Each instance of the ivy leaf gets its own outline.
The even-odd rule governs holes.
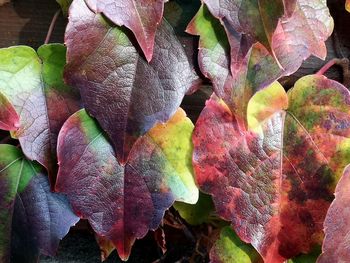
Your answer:
[[[255,92],[268,86],[285,74],[277,63],[274,58],[262,44],[258,43],[253,44],[249,50],[241,54],[240,65],[235,66],[235,71],[231,75],[230,67],[229,44],[224,29],[220,24],[218,20],[213,17],[205,5],[202,6],[187,28],[187,32],[200,36],[198,60],[202,73],[212,81],[215,93],[226,102],[226,103],[244,123],[246,115],[246,108],[249,100]]]
[[[152,59],[157,27],[161,24],[164,6],[164,3],[168,0],[85,0],[88,6],[96,13],[102,13],[118,26],[125,26],[133,32],[148,62]]]
[[[289,75],[295,72],[299,68],[303,61],[311,55],[315,55],[322,59],[326,58],[326,49],[324,41],[329,37],[333,29],[333,21],[329,13],[325,0],[316,0],[306,1],[302,0],[284,1],[280,0],[270,1],[263,0],[247,1],[238,0],[236,1],[221,1],[205,0],[204,2],[210,11],[215,17],[220,19],[221,23],[224,27],[230,44],[230,57],[225,60],[220,49],[211,50],[210,44],[217,39],[212,37],[213,33],[209,34],[207,32],[212,30],[209,26],[208,30],[203,24],[203,15],[199,12],[188,28],[188,32],[201,36],[203,46],[212,53],[211,59],[219,65],[225,64],[230,61],[232,74],[235,76],[241,69],[242,62],[255,43],[259,42],[262,46],[276,61],[284,75]],[[208,56],[199,55],[200,64],[208,64]],[[221,39],[223,32],[220,28],[216,35]],[[208,20],[208,14],[204,17]],[[222,97],[220,93],[216,95]]]
[[[15,109],[9,100],[0,92],[0,129],[4,130],[13,131],[18,129],[19,127],[19,117]]]
[[[287,95],[282,87],[276,83],[256,93],[249,102],[247,112],[247,128],[239,124],[237,118],[223,101],[218,100],[214,95],[207,103],[197,122],[193,137],[194,147],[193,161],[197,182],[201,190],[212,195],[217,212],[222,218],[231,222],[233,227],[242,240],[252,244],[267,262],[281,262],[300,253],[308,253],[314,245],[322,241],[322,224],[333,196],[334,187],[341,174],[344,167],[349,163],[350,115],[349,91],[342,85],[323,76],[316,75],[305,77],[299,80]]]
[[[68,15],[68,11],[70,6],[72,2],[72,0],[56,0],[56,1],[61,7],[63,14]]]
[[[222,228],[222,229],[219,237],[214,244],[210,252],[210,259],[212,263],[262,263],[263,261],[260,256],[252,246],[241,241],[234,231],[228,226]]]
[[[155,230],[161,222],[165,211],[176,201],[181,201],[189,203],[196,203],[198,199],[198,192],[192,173],[191,157],[192,151],[191,137],[193,125],[180,108],[175,115],[165,124],[158,124],[136,142],[130,154],[128,162],[123,166],[118,163],[112,147],[107,140],[95,120],[88,116],[84,109],[79,111],[68,119],[60,132],[58,146],[59,171],[57,179],[56,190],[67,194],[75,212],[82,218],[88,219],[91,225],[97,234],[108,239],[113,242],[121,258],[125,260],[129,257],[130,251],[135,239],[144,237],[149,229]]]
[[[43,175],[38,166],[27,160],[21,152],[14,146],[1,144],[0,147],[0,212],[0,261],[5,263],[8,262],[38,262],[39,252],[48,255],[54,255],[58,247],[59,240],[63,238],[68,232],[70,227],[78,222],[79,218],[75,216],[71,210],[66,198],[59,194],[51,193],[47,177]]]
[[[71,9],[70,21],[66,32],[66,42],[68,49],[68,65],[65,73],[67,82],[74,86],[79,87],[85,107],[90,114],[95,117],[111,139],[117,154],[118,160],[122,163],[126,162],[130,151],[137,138],[144,134],[158,122],[165,122],[175,113],[187,91],[198,85],[199,81],[192,68],[180,43],[177,39],[170,25],[164,20],[160,25],[157,32],[153,59],[149,64],[140,56],[121,27],[112,26],[100,15],[94,14],[85,4],[83,0],[78,0],[73,2]]]
[[[43,45],[39,48],[37,53],[30,47],[22,46],[0,49],[0,91],[6,96],[13,106],[20,118],[19,128],[13,133],[15,137],[19,139],[24,154],[31,160],[36,160],[48,169],[51,183],[54,182],[56,174],[56,146],[57,136],[60,129],[65,120],[74,112],[79,109],[79,95],[69,87],[63,83],[63,68],[65,64],[65,57],[66,51],[64,46],[59,44]]]
[[[348,245],[349,243],[349,225],[350,216],[349,205],[350,197],[349,193],[350,177],[350,166],[347,166],[344,171],[343,175],[339,181],[335,191],[335,199],[332,203],[329,209],[324,223],[325,233],[325,237],[322,248],[322,255],[318,258],[317,263],[342,262],[347,262],[350,257],[350,253]]]

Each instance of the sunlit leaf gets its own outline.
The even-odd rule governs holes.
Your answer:
[[[59,242],[68,232],[70,227],[76,223],[80,219],[73,214],[65,197],[59,194],[51,193],[47,177],[40,171],[40,167],[27,160],[21,152],[14,146],[1,144],[0,147],[0,261],[4,263],[11,262],[38,262],[38,257],[40,253],[47,255],[55,255]]]
[[[144,237],[149,229],[153,230],[157,228],[161,221],[165,211],[176,201],[191,203],[196,203],[198,199],[198,190],[193,180],[191,160],[192,148],[191,137],[193,125],[186,116],[183,110],[179,109],[175,115],[165,124],[158,124],[136,142],[130,154],[128,162],[123,166],[118,163],[113,149],[95,120],[88,116],[84,109],[80,111],[70,117],[64,125],[60,133],[58,147],[59,172],[56,186],[56,190],[67,194],[75,212],[82,218],[87,218],[97,234],[108,239],[113,242],[121,258],[127,260],[135,239]]]
[[[65,120],[74,112],[79,109],[79,97],[77,93],[63,83],[63,68],[65,64],[65,57],[66,51],[64,46],[59,44],[53,44],[40,47],[37,54],[31,47],[22,46],[0,49],[0,92],[4,94],[12,104],[20,118],[19,127],[13,134],[19,139],[23,152],[29,159],[38,161],[49,170],[50,181],[54,182],[56,174],[56,146],[57,136],[60,129]]]
[[[218,214],[226,220],[231,221],[233,227],[242,240],[252,244],[267,262],[282,262],[301,253],[308,253],[314,246],[322,242],[323,232],[323,222],[328,208],[332,200],[334,187],[344,168],[350,161],[350,108],[349,91],[342,85],[323,76],[315,75],[301,78],[287,94],[277,82],[263,90],[256,93],[249,102],[247,109],[247,126],[239,125],[237,117],[225,104],[214,96],[207,103],[197,122],[193,137],[194,147],[194,155],[193,160],[197,182],[201,190],[211,194]]]

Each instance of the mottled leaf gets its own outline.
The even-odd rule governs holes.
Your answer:
[[[136,38],[146,57],[147,61],[151,61],[155,42],[156,31],[162,19],[164,4],[167,0],[85,0],[89,7],[97,13],[102,13],[117,25],[122,26],[123,25],[132,30]]]
[[[22,46],[0,49],[0,90],[8,99],[12,104],[20,118],[19,127],[13,134],[19,139],[23,152],[29,159],[37,161],[47,168],[49,172],[50,181],[53,183],[56,175],[56,143],[58,133],[64,121],[74,112],[79,109],[79,97],[74,91],[63,83],[63,68],[65,64],[65,46],[58,44],[46,45],[39,48],[37,53],[29,47]]]
[[[71,9],[70,21],[66,32],[66,42],[68,49],[68,66],[66,72],[66,80],[74,86],[79,87],[85,107],[90,114],[95,117],[109,136],[116,150],[118,159],[121,163],[125,163],[132,146],[138,137],[144,134],[158,122],[166,122],[175,112],[179,106],[185,93],[199,83],[197,78],[180,43],[176,38],[170,25],[165,20],[161,23],[156,34],[154,54],[153,59],[149,64],[140,56],[123,29],[116,26],[112,26],[100,15],[94,14],[85,4],[83,0],[78,0],[73,2]]]
[[[325,231],[325,238],[323,244],[322,250],[323,252],[319,258],[316,263],[348,262],[350,259],[350,255],[349,244],[350,240],[349,236],[350,216],[349,204],[350,200],[350,194],[349,190],[350,184],[350,166],[347,166],[344,171],[343,175],[339,181],[335,191],[335,199],[332,203],[329,209],[324,223]]]
[[[118,163],[113,149],[94,119],[88,116],[84,109],[69,118],[60,132],[58,146],[59,171],[56,186],[56,190],[67,194],[75,212],[82,218],[87,218],[97,234],[111,240],[117,249],[121,258],[127,259],[135,239],[144,237],[149,229],[153,230],[157,228],[161,221],[165,211],[176,201],[181,201],[189,203],[196,203],[198,199],[198,190],[193,180],[191,160],[192,148],[191,137],[193,125],[185,115],[184,110],[179,109],[175,115],[165,124],[158,124],[136,142],[130,154],[128,162],[123,166]]]
[[[51,193],[47,177],[43,175],[38,166],[27,160],[21,152],[14,146],[1,144],[0,147],[0,261],[5,263],[10,262],[38,262],[39,252],[48,255],[55,255],[59,242],[68,232],[70,227],[76,223],[80,219],[73,214],[66,198],[59,194]]]
[[[201,48],[205,48],[199,55],[199,62],[204,68],[204,75],[216,69],[211,65],[221,66],[230,61],[233,76],[241,71],[242,64],[252,46],[258,41],[274,59],[285,76],[291,74],[298,69],[303,61],[311,55],[317,56],[323,59],[326,57],[326,49],[324,41],[329,37],[333,29],[333,21],[329,13],[325,0],[313,0],[309,1],[301,0],[286,1],[280,0],[269,1],[265,0],[250,0],[246,1],[238,0],[229,1],[203,0],[210,11],[215,17],[220,19],[221,23],[224,27],[230,44],[230,57],[226,56],[227,48],[224,55],[218,43],[224,43],[222,35],[223,29],[215,25],[218,22],[212,22],[212,26],[208,27],[207,22],[213,20],[205,10],[204,17],[200,11],[189,26],[188,32],[201,35]],[[225,70],[214,78],[220,78],[221,82],[225,79]]]
[[[56,0],[57,2],[61,7],[63,14],[67,15],[68,14],[68,10],[73,0]]]
[[[344,168],[350,161],[350,104],[349,91],[342,85],[323,76],[315,75],[301,78],[288,93],[288,97],[283,88],[277,83],[255,94],[248,104],[247,127],[240,125],[237,117],[225,104],[214,96],[207,103],[196,125],[193,137],[194,147],[193,160],[197,182],[202,191],[211,194],[218,214],[226,220],[231,221],[233,227],[242,240],[252,244],[267,262],[282,262],[301,253],[308,253],[314,246],[322,241],[323,233],[323,221],[333,196],[334,187]]]
[[[210,196],[200,192],[198,202],[195,204],[189,204],[181,202],[175,202],[173,206],[179,213],[182,218],[188,223],[192,225],[198,225],[204,223],[209,223],[210,221],[214,216],[213,217],[214,211],[215,211],[213,202]]]
[[[19,123],[19,117],[15,109],[9,100],[0,91],[0,129],[4,130],[13,131],[18,129],[20,124]]]
[[[210,252],[210,259],[212,263],[262,263],[263,261],[261,257],[252,246],[241,241],[234,231],[228,225],[222,229],[219,237],[214,244]]]

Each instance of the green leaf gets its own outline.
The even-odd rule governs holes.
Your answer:
[[[56,0],[56,1],[61,7],[62,11],[64,15],[68,15],[68,11],[70,6],[72,2],[72,0]]]
[[[211,262],[216,263],[262,263],[263,261],[259,254],[252,246],[240,240],[240,239],[230,226],[225,226],[221,231],[219,239],[217,239],[212,248],[210,252],[210,256]]]

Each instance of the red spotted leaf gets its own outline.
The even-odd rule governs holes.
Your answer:
[[[0,129],[4,130],[13,131],[17,130],[19,127],[19,117],[15,109],[9,100],[1,93],[0,94]]]
[[[70,227],[76,223],[80,219],[73,214],[67,200],[64,196],[50,192],[48,180],[39,167],[25,158],[23,154],[14,146],[1,144],[0,147],[0,260],[2,263],[15,262],[38,262],[38,257],[40,253],[53,256],[56,252],[59,242],[68,232]]]
[[[49,172],[51,182],[54,182],[56,175],[56,144],[58,132],[66,119],[79,108],[79,95],[69,87],[63,83],[63,68],[65,64],[65,57],[66,51],[64,46],[59,44],[54,44],[50,45],[45,45],[39,48],[37,53],[29,47],[22,46],[0,49],[0,92],[4,94],[13,106],[19,117],[19,124],[14,132],[14,136],[19,139],[23,152],[29,159],[37,161],[47,168]]]
[[[126,162],[130,151],[137,138],[144,134],[158,122],[166,122],[175,112],[179,106],[186,92],[198,85],[199,81],[190,64],[181,44],[176,37],[170,25],[163,19],[156,33],[153,59],[149,64],[140,56],[127,35],[122,28],[110,24],[101,15],[93,13],[86,5],[83,0],[77,0],[72,3],[68,27],[66,33],[66,44],[68,48],[68,64],[65,74],[68,83],[80,89],[85,108],[90,114],[96,118],[101,126],[109,136],[117,153],[118,160],[122,163]]]
[[[322,248],[323,252],[318,259],[316,263],[348,262],[350,259],[350,253],[349,246],[350,240],[349,236],[350,230],[350,212],[349,208],[350,200],[350,194],[349,190],[350,184],[350,166],[347,166],[344,171],[343,175],[339,181],[335,191],[335,199],[328,210],[326,218],[324,223],[325,231],[325,237]]]
[[[226,220],[231,221],[233,227],[242,240],[252,244],[267,262],[281,262],[300,253],[308,253],[314,246],[322,242],[323,232],[323,222],[328,208],[332,200],[334,187],[344,168],[350,161],[349,153],[350,125],[350,93],[344,86],[323,76],[316,75],[305,77],[299,80],[287,95],[282,87],[276,83],[255,94],[249,102],[247,109],[247,126],[240,125],[239,116],[235,115],[224,102],[213,96],[207,103],[197,122],[193,137],[194,149],[193,161],[197,183],[204,192],[211,194],[218,214]]]
[[[123,25],[132,30],[136,38],[146,57],[147,61],[151,61],[153,53],[156,31],[162,19],[164,4],[167,0],[85,0],[88,6],[97,13],[102,13],[117,25],[122,26]]]
[[[110,240],[116,248],[121,258],[125,260],[128,258],[135,239],[144,237],[149,229],[154,230],[159,226],[165,211],[176,201],[181,201],[189,203],[196,203],[198,198],[198,190],[193,180],[191,161],[192,148],[191,137],[193,125],[185,115],[184,110],[179,109],[173,117],[165,124],[158,124],[142,137],[138,139],[131,152],[128,161],[125,165],[120,165],[117,160],[113,149],[95,120],[82,110],[71,116],[64,125],[59,136],[58,149],[59,171],[57,179],[56,190],[67,194],[75,212],[82,218],[88,219],[95,232],[100,236]]]

